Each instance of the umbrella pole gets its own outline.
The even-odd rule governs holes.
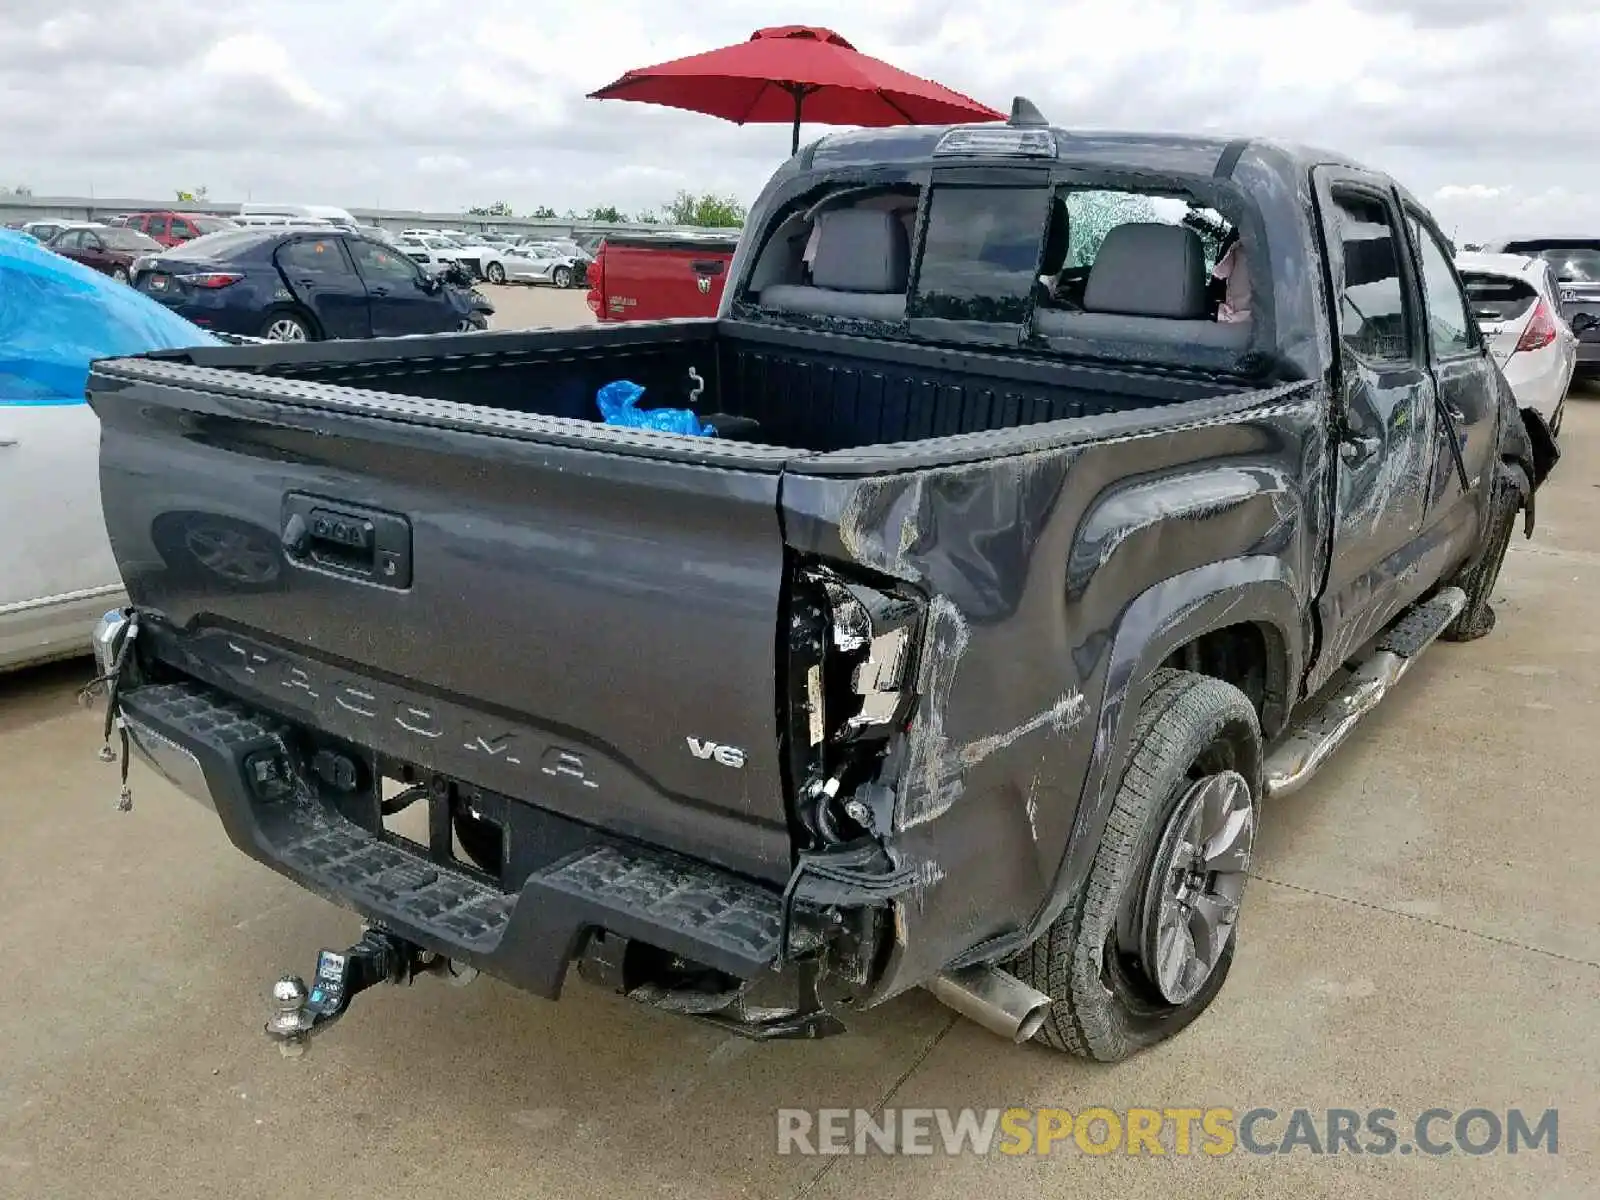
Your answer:
[[[803,102],[805,93],[803,88],[798,85],[790,85],[790,89],[794,99],[794,115],[792,131],[792,139],[791,156],[798,153]]]

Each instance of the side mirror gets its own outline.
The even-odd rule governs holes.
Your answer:
[[[1574,334],[1580,334],[1592,328],[1600,326],[1600,318],[1590,313],[1580,313],[1572,319],[1570,326]]]

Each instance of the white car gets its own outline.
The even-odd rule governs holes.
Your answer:
[[[1457,255],[1456,264],[1479,325],[1520,406],[1535,408],[1546,420],[1553,432],[1559,433],[1566,396],[1576,364],[1578,339],[1562,316],[1559,287],[1552,267],[1545,259],[1508,254],[1464,252]]]
[[[412,259],[431,271],[437,271],[450,262],[459,262],[473,275],[498,283],[504,282],[508,274],[506,267],[507,251],[493,247],[480,245],[467,245],[443,235],[423,235],[402,233],[397,240],[398,247]]]
[[[83,402],[0,400],[0,565],[0,671],[90,652],[88,632],[103,612],[127,603],[105,528],[99,494],[99,425],[95,413]]]
[[[497,279],[493,273],[488,276],[491,282],[549,282],[560,288],[568,288],[581,279],[581,259],[549,243],[529,243],[507,249],[502,260],[504,276]]]
[[[402,233],[396,240],[398,247],[409,257],[427,270],[435,272],[441,269],[448,263],[456,262],[462,257],[461,248],[449,239],[433,234]]]

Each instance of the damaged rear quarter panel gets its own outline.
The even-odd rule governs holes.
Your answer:
[[[889,846],[899,860],[916,865],[925,883],[899,913],[900,946],[875,1000],[912,986],[977,947],[1014,940],[1081,882],[1081,855],[1067,856],[1081,797],[1098,806],[1117,734],[1101,722],[1113,645],[1128,653],[1118,630],[1133,601],[1159,584],[1209,565],[1239,562],[1241,586],[1267,560],[1308,612],[1325,520],[1325,397],[1309,382],[1259,394],[1230,412],[1184,419],[1179,408],[1147,412],[1144,427],[1096,441],[1092,422],[1072,421],[1011,431],[988,457],[874,473],[866,456],[822,456],[786,473],[782,501],[787,542],[798,551],[892,575],[922,591],[929,601],[913,717]],[[1160,596],[1169,612],[1144,615],[1143,641],[1183,626],[1166,618],[1204,602],[1178,586]],[[1298,664],[1303,629],[1275,630]],[[1234,622],[1224,603],[1206,608],[1217,627]],[[925,461],[937,444],[918,444]]]

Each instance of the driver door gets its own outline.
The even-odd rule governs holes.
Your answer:
[[[372,334],[379,337],[438,332],[453,326],[442,314],[449,306],[440,286],[429,283],[416,263],[401,251],[372,242],[351,238],[348,243],[351,255],[364,282],[370,303]]]

